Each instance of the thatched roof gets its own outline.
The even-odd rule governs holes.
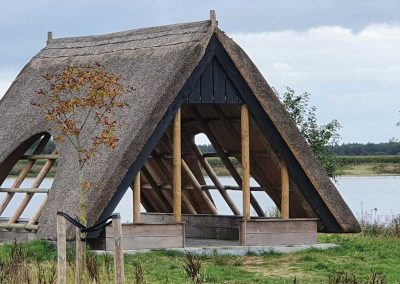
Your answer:
[[[90,180],[97,185],[97,189],[90,192],[88,214],[90,223],[95,222],[109,204],[127,173],[141,152],[144,146],[194,70],[205,54],[208,45],[213,36],[219,40],[282,137],[306,175],[318,193],[321,200],[329,210],[340,228],[339,230],[325,226],[325,231],[359,232],[359,226],[352,213],[330,180],[289,116],[259,71],[241,48],[221,31],[210,21],[189,23],[141,29],[96,36],[51,39],[45,48],[30,61],[21,72],[0,102],[0,146],[0,180],[2,180],[22,153],[34,135],[46,132],[55,134],[43,117],[30,103],[35,97],[35,90],[39,89],[43,83],[41,75],[58,71],[70,64],[92,64],[98,61],[109,70],[123,76],[127,84],[135,87],[136,91],[124,99],[130,106],[118,118],[125,126],[119,134],[120,142],[116,150],[104,152],[93,160],[87,174]],[[61,155],[56,177],[45,210],[40,219],[39,234],[45,238],[55,238],[55,213],[60,210],[75,216],[78,209],[79,186],[74,178],[77,174],[72,148],[66,142],[57,146]],[[314,212],[313,217],[318,216],[318,212]]]

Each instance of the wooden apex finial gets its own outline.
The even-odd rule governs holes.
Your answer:
[[[51,31],[49,31],[47,35],[47,44],[49,44],[53,39],[53,35]]]
[[[216,18],[216,14],[215,10],[210,10],[210,19],[212,27],[214,28],[218,26],[218,22]]]

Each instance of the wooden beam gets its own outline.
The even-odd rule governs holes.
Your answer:
[[[48,195],[46,195],[44,199],[42,201],[39,207],[38,207],[36,211],[30,219],[28,223],[28,226],[35,225],[38,221],[43,211],[45,206],[47,203],[48,199]]]
[[[143,176],[147,181],[151,185],[152,189],[145,192],[140,192],[142,193],[142,197],[145,196],[147,197],[150,204],[153,209],[150,211],[155,212],[168,212],[166,208],[167,204],[165,204],[160,200],[160,196],[158,194],[160,189],[158,187],[157,183],[152,176],[146,167],[146,164],[142,167],[141,172],[142,176],[141,180],[143,180]],[[134,187],[134,184],[132,184],[131,187]]]
[[[216,105],[215,104],[214,108],[220,120],[222,121],[225,128],[229,133],[231,135],[231,139],[237,143],[237,144],[241,143],[241,134],[239,134],[235,131],[235,127],[232,122],[228,119],[220,106]],[[250,194],[250,201],[257,214],[261,217],[265,217],[265,213],[261,206],[259,204],[257,200],[251,192]],[[259,168],[256,163],[251,163],[252,160],[250,156],[250,165],[253,165],[255,170]],[[236,156],[237,159],[241,162],[242,157],[241,156]],[[238,177],[238,180],[236,180],[239,185],[241,184],[241,181]],[[249,124],[250,122],[250,116],[248,115]]]
[[[188,166],[184,160],[182,158],[182,168],[188,177],[192,184],[195,189],[199,191],[205,201],[209,211],[212,213],[210,214],[218,214],[218,212],[216,208],[207,195],[203,190],[201,185],[196,178],[193,173]]]
[[[224,150],[219,143],[213,132],[210,128],[203,120],[200,113],[195,107],[191,107],[191,110],[202,127],[204,132],[207,136],[214,148],[220,155],[221,160],[225,165],[227,169],[235,180],[238,185],[242,185],[242,179],[240,175],[231,161]],[[250,200],[252,205],[258,215],[264,217],[265,214],[261,207],[258,203],[254,196],[251,193]]]
[[[0,192],[17,193],[49,193],[49,189],[43,188],[0,188]]]
[[[243,203],[243,220],[249,220],[250,218],[250,167],[249,138],[249,114],[247,105],[243,104],[241,107],[241,146],[242,168],[242,181]]]
[[[151,156],[154,160],[155,162],[154,164],[157,168],[157,177],[158,175],[160,181],[167,184],[172,184],[172,171],[170,166],[166,164],[166,162],[162,159],[160,157],[157,153],[156,149],[154,149],[151,154]],[[159,185],[161,191],[164,195],[167,200],[169,211],[167,211],[173,213],[173,197],[172,186],[169,191],[163,188]],[[185,206],[185,204],[182,205]],[[160,140],[161,141],[162,137]]]
[[[250,154],[251,157],[261,157],[270,158],[271,156],[271,155],[269,151],[251,151]],[[230,151],[228,152],[225,153],[230,157],[241,157],[241,152]],[[207,158],[210,157],[219,157],[219,154],[215,152],[213,153],[203,153],[203,156]]]
[[[54,160],[59,159],[60,156],[57,154],[37,154],[33,155],[23,155],[21,158],[21,160],[37,160],[50,159]]]
[[[157,199],[158,200],[155,200],[157,203],[158,210],[162,212],[172,212],[172,208],[168,200],[160,188],[158,184],[154,178],[152,172],[152,170],[149,163],[147,161],[144,166],[142,168],[142,173],[145,177],[146,179],[152,187]]]
[[[208,123],[221,123],[221,121],[219,117],[207,117],[209,118],[204,118],[205,122]],[[187,124],[196,124],[199,122],[195,119],[197,118],[184,118],[186,119],[182,119],[182,123],[186,125]],[[227,117],[230,121],[236,123],[240,123],[240,117],[235,116],[233,117]]]
[[[9,223],[15,223],[20,217],[25,209],[32,198],[34,194],[35,193],[26,193],[21,203],[14,213],[10,218]],[[32,185],[32,188],[39,188],[40,185],[49,172],[53,165],[55,161],[56,160],[48,160],[42,168],[38,175],[35,179]],[[55,152],[57,151],[56,149]]]
[[[141,193],[140,178],[140,172],[139,172],[136,177],[134,182],[133,193],[133,222],[136,223],[141,223],[141,212],[140,208],[141,204],[140,191]]]
[[[19,229],[34,230],[38,230],[38,225],[29,225],[26,223],[15,223],[11,224],[7,223],[0,223],[0,228],[5,229]]]
[[[181,205],[181,159],[182,161],[181,152],[181,111],[179,108],[174,118],[173,131],[173,212],[175,222],[182,222]]]
[[[29,160],[28,162],[23,168],[19,174],[11,187],[12,188],[19,188],[26,177],[28,176],[29,172],[33,166],[35,164],[36,160]],[[45,135],[41,140],[38,145],[34,151],[34,155],[41,153],[47,144],[50,138],[50,135]],[[15,193],[9,192],[5,197],[0,205],[0,215],[2,214],[12,199]]]
[[[238,207],[237,207],[232,199],[226,191],[226,189],[219,180],[216,174],[211,166],[205,158],[200,150],[197,146],[189,137],[185,137],[185,140],[195,154],[198,160],[206,172],[207,174],[213,182],[215,186],[219,191],[221,195],[232,211],[235,215],[241,215],[241,213]]]
[[[173,168],[171,171],[171,168],[164,159],[161,159],[160,156],[155,153],[153,157],[157,163],[157,164],[160,168],[160,173],[162,173],[166,172],[168,174],[164,175],[164,179],[172,184],[173,184],[173,177],[171,181],[169,176],[173,176]],[[186,192],[182,192],[182,201],[183,209],[187,211],[187,213],[192,214],[196,214],[196,210],[193,206],[188,199],[186,195]],[[173,185],[168,187],[170,188],[168,188],[164,186],[160,186],[161,189],[173,189]],[[160,140],[159,142],[163,142],[165,144],[166,148],[170,146],[162,141],[165,136],[165,134]],[[173,194],[173,190],[172,191],[172,196]],[[172,203],[170,204],[173,204],[173,200]],[[173,211],[172,209],[171,212]]]
[[[282,159],[281,162],[281,213],[281,218],[284,219],[289,219],[289,178],[288,169],[286,164]]]
[[[226,191],[227,190],[240,191],[243,189],[239,186],[223,185],[222,185]],[[202,185],[203,190],[209,189],[207,190],[213,190],[218,189],[218,187],[214,185]],[[264,192],[265,190],[265,188],[263,187],[250,187],[250,191]],[[241,215],[240,213],[239,215]]]
[[[167,161],[164,161],[169,158],[173,158],[173,155],[169,154],[162,154],[158,155],[155,150],[154,152],[153,150],[153,157],[157,163],[160,167],[160,169],[162,165],[164,167],[164,171],[161,171],[167,173],[165,176],[165,180],[169,180],[169,177],[174,175],[173,174],[169,165]],[[171,140],[167,132],[166,132],[164,136],[160,139],[159,144],[162,144],[164,148],[168,149],[167,151],[173,152],[170,146],[171,144]],[[183,191],[182,194],[183,207],[182,208],[183,211],[186,212],[188,211],[187,205],[188,202],[190,207],[194,208],[189,199],[188,198],[188,194],[190,194],[186,191]],[[211,201],[214,205],[214,203],[213,199],[211,195],[207,190],[206,192],[207,197],[211,200]],[[187,157],[192,157],[195,155],[191,154],[185,154],[187,155],[182,154],[182,158]],[[207,202],[206,199],[205,202]],[[197,209],[199,209],[198,206]]]

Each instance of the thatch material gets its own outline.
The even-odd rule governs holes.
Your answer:
[[[49,124],[42,119],[42,115],[30,103],[35,97],[35,91],[43,86],[41,75],[55,72],[70,64],[91,64],[99,62],[112,72],[123,75],[126,83],[136,88],[134,94],[123,99],[130,105],[118,118],[125,126],[119,134],[120,142],[116,150],[104,152],[92,161],[88,174],[90,181],[97,185],[97,189],[90,192],[88,214],[89,223],[93,223],[98,219],[124,177],[161,119],[201,59],[212,36],[216,34],[232,59],[272,120],[326,204],[329,208],[344,232],[359,232],[359,226],[353,215],[325,173],[317,160],[263,77],[251,61],[238,45],[228,38],[209,21],[141,29],[107,35],[58,39],[51,40],[47,46],[27,64],[0,102],[1,123],[0,136],[0,181],[4,178],[18,158],[30,144],[25,142],[38,133],[47,132],[53,134]],[[57,173],[45,210],[40,219],[39,233],[42,238],[55,238],[55,213],[60,210],[75,216],[78,211],[79,185],[74,178],[77,174],[73,149],[65,143],[57,146],[61,155]]]

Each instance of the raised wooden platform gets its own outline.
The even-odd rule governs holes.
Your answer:
[[[239,240],[239,224],[240,216],[226,215],[197,214],[196,214],[182,214],[182,220],[185,224],[186,237],[189,238],[206,239],[229,240]],[[154,224],[171,223],[173,219],[172,214],[160,213],[142,213],[141,218],[142,222]]]
[[[122,246],[124,250],[150,249],[179,248],[185,247],[185,223],[149,224],[142,223],[138,224],[122,224],[123,237]],[[103,246],[103,250],[114,250],[114,241],[113,226],[107,226],[105,230],[105,236]]]
[[[284,245],[298,245],[315,244],[317,240],[317,219],[306,218],[308,219],[259,219],[244,221],[242,220],[239,222],[240,226],[240,240],[239,238],[240,245],[247,246]]]

